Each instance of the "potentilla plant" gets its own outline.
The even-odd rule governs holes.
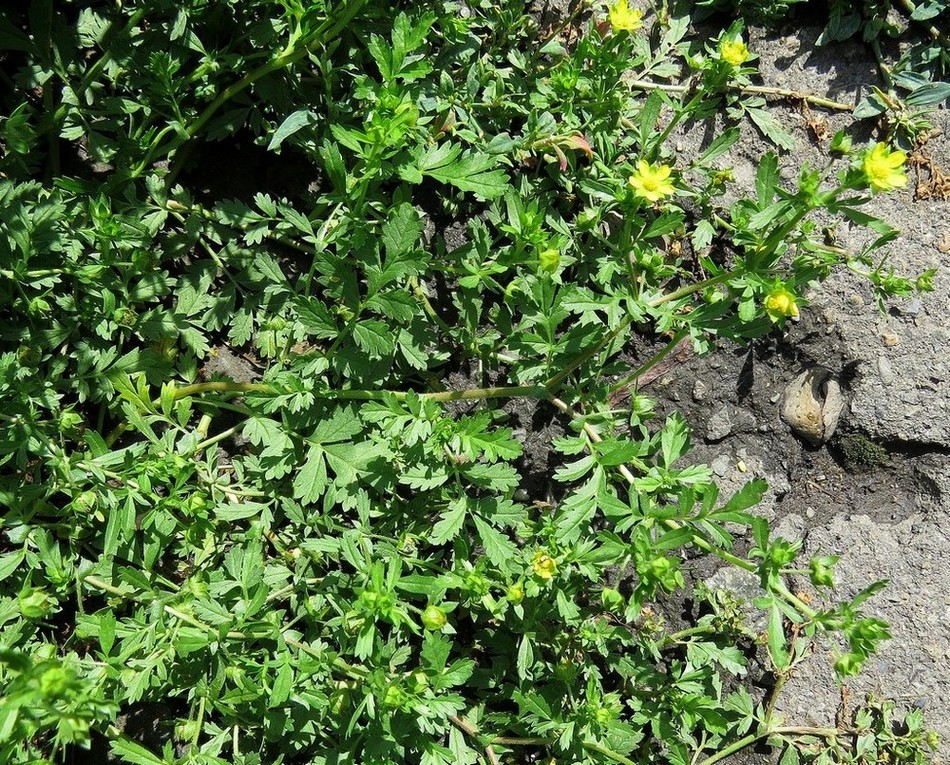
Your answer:
[[[783,762],[863,763],[871,740],[880,761],[924,762],[930,739],[917,715],[895,728],[893,706],[876,699],[837,728],[796,727],[773,714],[777,695],[815,639],[831,638],[839,677],[855,674],[888,633],[863,607],[880,583],[847,600],[834,591],[834,556],[802,560],[800,542],[775,537],[753,509],[767,488],[761,479],[724,498],[708,466],[689,464],[690,430],[680,415],[657,422],[648,397],[617,398],[686,337],[700,350],[775,332],[807,310],[804,288],[842,265],[866,274],[882,299],[929,286],[892,273],[881,253],[897,232],[860,209],[870,197],[904,185],[906,156],[881,144],[856,149],[840,135],[824,168],[792,168],[795,181],[783,183],[777,154],[762,158],[753,195],[721,207],[741,118],[769,113],[741,92],[755,59],[738,27],[705,44],[689,42],[686,19],[657,20],[621,1],[542,30],[521,3],[180,3],[8,11],[1,28],[14,70],[4,105],[0,193],[0,500],[6,508],[0,528],[0,761],[22,763],[111,755],[127,763],[492,763],[529,761],[712,764],[763,741],[783,751]],[[531,401],[559,424],[550,496],[525,478],[524,443],[503,405],[514,398]],[[735,597],[692,582],[691,558],[707,554],[758,577],[768,628],[754,632]],[[668,143],[676,126],[725,102],[736,122],[691,161],[678,157]],[[252,190],[220,192],[202,158],[217,141],[228,147],[239,176],[252,156],[264,156],[272,177],[251,176]],[[811,219],[818,212],[870,227],[879,237],[857,254],[826,244]],[[691,587],[704,604],[693,625],[672,626],[661,615]],[[632,371],[618,360],[634,330],[662,347]],[[293,167],[312,173],[308,190],[286,195],[265,187]],[[124,721],[155,712],[157,743]],[[656,86],[690,71],[697,85],[688,92]],[[810,578],[810,598],[788,585],[790,574]],[[768,693],[755,690],[759,677],[776,678]]]

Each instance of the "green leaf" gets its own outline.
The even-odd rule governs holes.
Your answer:
[[[793,744],[788,744],[779,761],[778,765],[800,765],[800,758],[797,747]]]
[[[266,150],[273,151],[279,148],[283,141],[306,126],[311,120],[311,112],[307,109],[300,109],[287,116],[281,124],[274,132]]]
[[[353,328],[353,335],[358,347],[365,352],[372,359],[390,358],[395,349],[393,334],[387,325],[377,320],[366,320],[358,322]]]
[[[562,544],[572,544],[580,538],[582,530],[588,526],[596,511],[598,492],[606,490],[605,474],[602,468],[598,466],[590,480],[569,495],[562,502],[558,510],[555,538]]]
[[[109,656],[113,647],[116,635],[116,627],[117,623],[114,612],[108,608],[97,614],[98,630],[98,636],[104,656]]]
[[[794,151],[797,145],[793,136],[786,130],[772,113],[764,109],[752,107],[747,107],[745,111],[754,123],[770,141],[780,147],[789,151]]]
[[[523,635],[519,646],[516,663],[518,675],[521,679],[529,680],[533,678],[532,670],[535,662],[531,640],[528,635]],[[516,699],[523,708],[532,704],[534,697],[526,697],[516,693]],[[550,710],[546,710],[545,720],[550,717]]]
[[[285,703],[290,697],[294,682],[294,673],[289,661],[284,661],[281,665],[274,679],[268,704],[272,708],[277,707]]]
[[[484,547],[485,553],[490,562],[500,570],[505,572],[510,571],[512,562],[518,556],[518,549],[509,538],[476,515],[473,515],[473,519],[480,538]]]
[[[314,504],[323,496],[328,485],[328,479],[323,447],[314,444],[308,451],[306,459],[293,481],[293,496],[304,504]]]
[[[160,758],[141,745],[129,739],[123,735],[118,735],[120,736],[110,741],[110,748],[112,753],[124,759],[124,761],[133,765],[170,765],[170,761]]]
[[[456,661],[447,669],[441,675],[438,682],[438,687],[442,688],[447,687],[454,687],[462,685],[470,678],[475,668],[475,662],[470,659],[461,659]]]
[[[131,495],[124,501],[119,501],[118,506],[111,509],[107,523],[103,545],[103,555],[107,557],[114,556],[118,550],[119,546],[131,538],[135,531],[135,506]]]
[[[790,658],[787,648],[786,638],[784,630],[782,611],[774,601],[771,606],[767,634],[769,652],[774,663],[779,670],[784,670],[789,666]]]
[[[483,154],[470,150],[463,152],[460,145],[448,142],[444,142],[428,150],[420,159],[417,166],[418,172],[441,182],[453,185],[461,190],[474,193],[476,197],[487,200],[494,199],[503,195],[509,187],[508,175],[502,170],[497,169],[498,158],[487,154]],[[404,179],[412,181],[400,171]]]
[[[396,259],[416,248],[423,229],[423,225],[420,215],[410,203],[402,203],[393,208],[382,228],[382,239],[387,259]]]
[[[950,99],[950,82],[936,82],[934,83],[928,83],[917,88],[904,99],[907,105],[917,107],[938,105]]]
[[[728,129],[717,137],[704,152],[697,161],[696,164],[705,165],[728,151],[738,140],[740,136],[740,130],[736,126]]]
[[[25,553],[21,550],[11,552],[0,555],[0,581],[2,581],[10,576],[18,567],[25,557]]]
[[[463,526],[467,513],[467,502],[465,498],[458,498],[449,503],[448,509],[442,515],[440,519],[433,527],[429,538],[433,545],[441,545],[455,538]]]
[[[882,96],[876,93],[872,93],[857,104],[851,115],[856,119],[866,119],[876,117],[886,112],[888,107]]]
[[[779,176],[777,155],[770,151],[761,158],[758,167],[755,184],[757,197],[760,207],[772,204],[778,184]]]

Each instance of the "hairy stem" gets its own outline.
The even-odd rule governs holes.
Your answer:
[[[740,93],[761,95],[803,101],[811,105],[838,111],[853,111],[855,105],[845,103],[803,92],[780,88],[765,86],[745,85],[747,86],[731,86],[729,90]],[[688,92],[690,88],[686,85],[676,85],[636,79],[627,83],[635,89],[648,91],[657,90],[669,93],[676,93],[680,94]]]

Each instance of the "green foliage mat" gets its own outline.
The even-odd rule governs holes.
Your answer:
[[[834,634],[838,674],[853,675],[888,631],[861,608],[880,583],[845,601],[833,594],[833,556],[799,561],[800,543],[773,537],[752,509],[767,487],[755,480],[733,497],[721,497],[709,468],[689,463],[690,434],[681,417],[655,422],[650,400],[635,393],[623,409],[611,402],[684,338],[704,352],[721,339],[742,341],[776,331],[805,309],[804,287],[842,265],[865,275],[881,298],[929,286],[895,274],[878,252],[897,232],[860,209],[871,195],[903,186],[905,154],[883,143],[857,148],[841,133],[822,168],[796,168],[785,184],[776,153],[763,157],[752,197],[736,192],[724,156],[743,130],[760,130],[779,148],[795,146],[755,86],[754,57],[736,24],[711,41],[690,41],[688,19],[600,4],[543,29],[518,1],[379,3],[363,1],[38,2],[0,15],[0,506],[0,762],[28,763],[111,755],[126,763],[662,763],[710,765],[757,743],[783,750],[783,763],[925,762],[920,713],[897,716],[889,702],[873,700],[840,729],[792,727],[773,715],[776,693],[819,635]],[[558,417],[556,499],[526,494],[521,444],[501,405],[520,396]],[[706,554],[758,576],[768,629],[752,633],[733,598],[692,586],[685,559]],[[696,157],[677,156],[668,140],[682,124],[716,115],[731,124]],[[828,245],[813,220],[815,212],[871,227],[877,239],[859,253]],[[696,624],[674,629],[659,614],[688,590],[706,601]],[[154,743],[123,721],[159,703],[167,712]],[[620,359],[635,330],[662,350],[633,371]],[[810,599],[785,584],[789,573],[811,577]],[[774,678],[769,694],[750,693],[752,674]]]

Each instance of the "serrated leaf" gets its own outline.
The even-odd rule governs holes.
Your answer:
[[[294,678],[293,670],[289,662],[285,661],[281,665],[274,680],[268,704],[271,708],[277,707],[285,703],[290,697],[293,688]]]
[[[740,130],[736,127],[732,127],[727,130],[716,138],[699,158],[696,163],[702,165],[706,164],[724,154],[737,142],[740,136]]]
[[[417,305],[411,296],[404,292],[394,290],[383,293],[378,293],[366,301],[365,307],[399,323],[406,324],[410,322],[418,310]]]
[[[755,186],[759,206],[770,205],[773,201],[778,184],[779,176],[777,155],[769,150],[760,160],[756,174]]]
[[[377,320],[364,320],[354,325],[353,335],[357,345],[363,351],[372,359],[378,359],[391,357],[395,349],[394,339],[390,328],[382,322]]]
[[[297,296],[294,301],[298,319],[302,327],[312,336],[324,339],[336,338],[338,332],[338,328],[335,320],[329,309],[320,301],[311,297]]]
[[[516,663],[517,673],[522,679],[529,680],[533,678],[532,670],[534,663],[534,653],[529,635],[523,635],[519,646]],[[516,699],[522,708],[528,708],[546,719],[550,719],[550,710],[546,710],[537,703],[533,696],[524,696],[516,693]]]
[[[464,684],[471,676],[475,667],[475,662],[470,659],[459,659],[441,673],[438,683],[439,688],[458,686]]]
[[[421,157],[416,168],[418,172],[439,181],[473,193],[479,198],[489,200],[502,196],[509,189],[509,178],[503,170],[497,169],[498,157],[480,153],[471,150],[463,152],[460,145],[446,142],[430,149]],[[402,178],[409,180],[401,171]]]
[[[562,502],[558,510],[555,538],[562,544],[571,544],[577,541],[580,537],[582,529],[588,526],[596,511],[597,503],[596,498],[599,490],[603,489],[604,477],[603,469],[598,467],[589,481],[573,492]]]
[[[322,447],[315,445],[309,449],[306,459],[294,479],[293,484],[293,496],[306,505],[316,503],[324,494],[328,485],[328,479],[325,459]]]
[[[773,661],[778,669],[782,670],[788,667],[790,657],[787,648],[786,638],[784,630],[783,615],[777,604],[773,602],[771,606],[767,634],[769,651]]]
[[[789,151],[793,151],[797,145],[794,138],[781,124],[770,111],[759,108],[746,108],[746,112],[755,125],[759,128],[766,137],[776,145]]]
[[[402,203],[393,209],[382,228],[382,239],[387,259],[395,259],[409,252],[415,248],[423,231],[423,223],[418,213],[410,203]]]
[[[516,558],[519,549],[510,539],[475,514],[473,519],[484,548],[486,556],[492,564],[502,571],[509,571],[512,560]]]
[[[433,544],[440,545],[454,539],[463,526],[467,513],[467,503],[464,497],[451,502],[439,521],[435,523],[429,538]]]
[[[134,765],[168,765],[164,759],[157,756],[141,745],[127,738],[123,735],[121,735],[110,742],[110,748],[112,753],[122,758],[124,762]]]

